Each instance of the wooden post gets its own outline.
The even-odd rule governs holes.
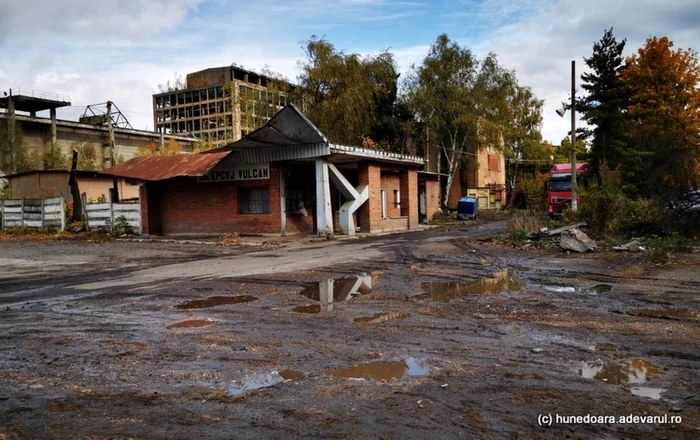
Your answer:
[[[115,167],[115,139],[113,123],[111,115],[112,103],[111,101],[107,101],[107,120],[109,136],[109,157],[110,167]]]

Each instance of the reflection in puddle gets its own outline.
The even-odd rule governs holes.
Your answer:
[[[576,291],[575,287],[569,286],[544,286],[544,289],[551,292],[560,293],[573,293]]]
[[[662,388],[638,387],[631,387],[630,390],[633,395],[650,398],[654,400],[657,400],[661,399],[661,394],[667,391]]]
[[[214,321],[206,319],[196,319],[190,320],[180,322],[173,324],[167,326],[168,329],[179,328],[192,328],[205,327],[213,324]]]
[[[408,314],[393,312],[395,313],[378,313],[372,316],[354,318],[354,322],[370,323],[375,324],[393,320],[403,320],[411,316]]]
[[[493,278],[487,278],[477,281],[468,283],[460,282],[435,282],[423,283],[423,287],[428,290],[426,293],[416,296],[416,299],[430,299],[437,302],[448,302],[456,298],[469,295],[492,295],[510,291],[517,291],[522,288],[522,284],[514,280],[508,270],[493,273]]]
[[[239,295],[235,296],[214,296],[207,299],[190,301],[176,306],[177,309],[193,309],[208,308],[223,305],[230,305],[250,302],[258,299],[257,297],[248,295]]]
[[[316,314],[320,313],[322,308],[320,304],[311,304],[313,305],[299,306],[295,307],[293,310],[294,312],[299,313],[312,314]]]
[[[640,359],[634,359],[629,362],[624,362],[618,365],[605,364],[600,362],[585,362],[579,371],[580,375],[585,378],[591,378],[618,385],[639,384],[644,384],[647,380],[664,373],[661,368],[647,361]]]
[[[611,292],[613,287],[612,285],[608,284],[598,284],[587,290],[590,292],[598,294],[607,293]]]
[[[613,344],[607,343],[599,343],[595,345],[596,352],[597,351],[615,351],[617,350],[617,346]]]
[[[296,381],[297,380],[302,380],[306,378],[308,376],[304,373],[296,370],[284,370],[279,372],[279,374],[283,379],[288,380]]]
[[[374,362],[340,368],[324,370],[323,375],[346,378],[357,378],[370,379],[384,381],[400,379],[411,376],[422,376],[430,373],[430,368],[426,361],[417,360],[412,358],[409,358],[403,361],[385,362]]]
[[[328,304],[335,302],[344,301],[358,295],[371,293],[373,280],[371,275],[362,274],[357,276],[334,279],[325,279],[315,283],[310,283],[301,291],[301,295],[313,300],[321,302],[323,304]]]
[[[244,393],[248,391],[275,386],[285,381],[285,379],[277,372],[273,371],[273,372],[260,374],[229,384],[227,388],[230,394],[236,396]]]
[[[662,309],[638,309],[629,311],[628,314],[636,316],[640,316],[656,318],[700,318],[700,313],[694,311],[689,309],[679,309],[666,308]]]

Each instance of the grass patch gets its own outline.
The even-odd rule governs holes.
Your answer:
[[[527,235],[529,232],[538,231],[542,228],[548,226],[548,219],[546,213],[540,211],[530,210],[520,210],[522,211],[517,211],[511,216],[506,228],[506,239],[520,245],[527,240]]]
[[[94,230],[89,232],[77,233],[66,231],[58,231],[54,228],[39,229],[26,227],[13,227],[0,230],[0,242],[12,242],[27,241],[44,242],[68,240],[81,240],[92,243],[98,243],[111,241],[117,238],[106,230]]]

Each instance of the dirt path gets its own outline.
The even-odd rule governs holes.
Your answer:
[[[32,245],[0,244],[0,301],[5,310],[0,312],[0,438],[505,438],[698,438],[700,431],[700,256],[691,254],[668,266],[649,265],[643,258],[514,250],[480,240],[502,230],[502,222],[476,226],[470,224],[452,231],[436,231],[271,250],[243,250],[155,244],[120,243],[72,248],[73,244]],[[675,416],[683,421],[671,424],[554,422],[549,428],[538,425],[539,414],[567,416]],[[61,265],[57,256],[74,254],[90,264]]]

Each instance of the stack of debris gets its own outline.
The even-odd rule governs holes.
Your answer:
[[[532,232],[528,234],[528,238],[535,239],[542,239],[559,237],[559,245],[563,250],[583,253],[597,249],[597,243],[591,239],[583,232],[579,228],[587,226],[585,222],[574,224],[550,230],[547,228],[543,228],[538,232]]]
[[[633,239],[632,241],[626,244],[618,246],[613,247],[613,250],[617,251],[636,252],[640,252],[645,250],[645,248],[644,247],[640,245],[640,241],[637,239]]]

